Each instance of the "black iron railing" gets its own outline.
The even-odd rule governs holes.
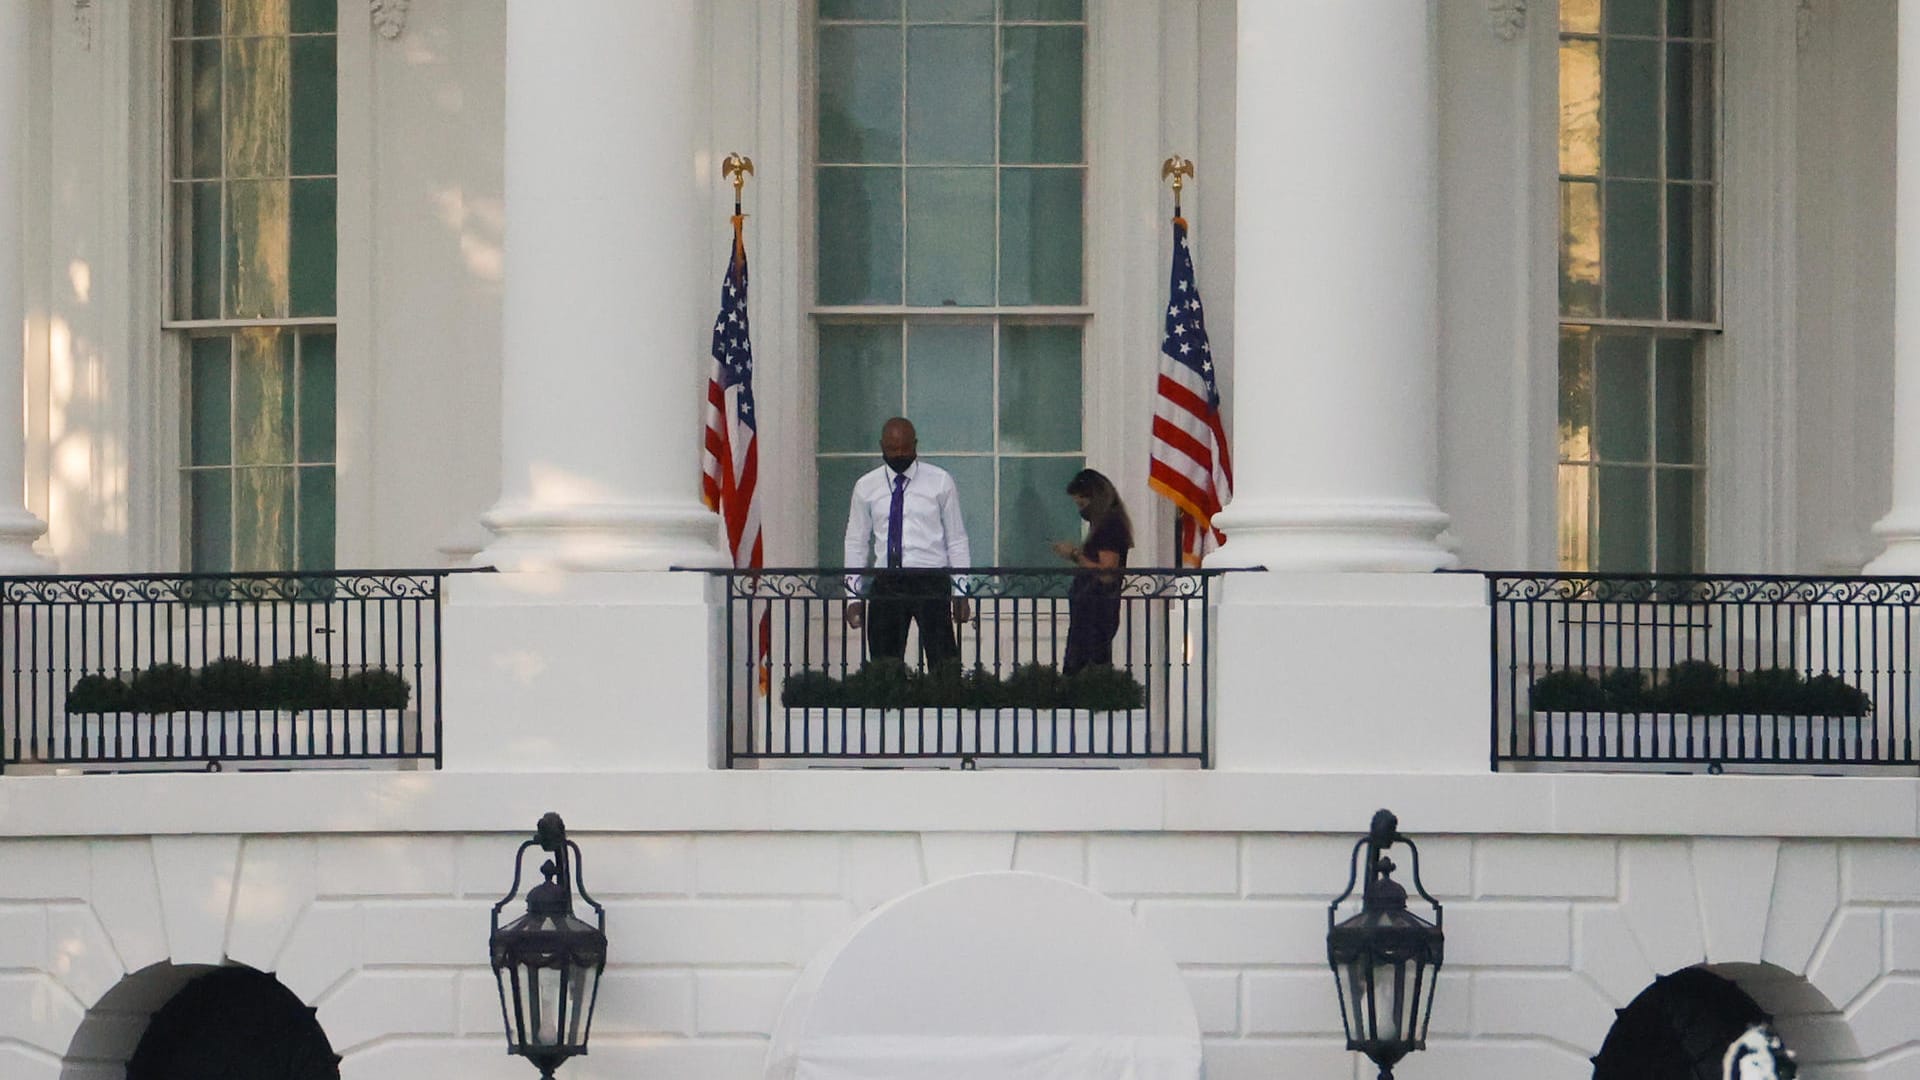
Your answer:
[[[219,769],[226,763],[285,764],[441,760],[441,609],[446,570],[230,574],[86,575],[0,578],[0,767],[142,768],[164,765]]]
[[[1488,573],[1491,606],[1492,767],[1547,763],[1706,766],[1711,772],[1728,765],[1781,766],[1804,770],[1918,764],[1913,721],[1915,613],[1920,603],[1920,579],[1727,575],[1595,575],[1540,573]]]
[[[1204,763],[1208,755],[1210,598],[1218,571],[1149,569],[1107,576],[1100,587],[1119,610],[1110,663],[1066,673],[1073,595],[1089,589],[1085,577],[1056,569],[987,568],[929,572],[936,604],[942,591],[965,600],[970,618],[957,626],[958,658],[929,667],[914,631],[902,663],[872,660],[865,630],[847,626],[847,608],[855,600],[842,570],[805,568],[715,572],[724,591],[724,725],[728,766],[773,760],[856,761],[941,760],[967,767],[977,760],[1089,760],[1168,759]]]

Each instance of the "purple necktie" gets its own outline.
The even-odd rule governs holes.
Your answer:
[[[896,474],[890,501],[886,561],[887,568],[899,568],[903,566],[903,532],[904,489],[908,478],[903,474]]]

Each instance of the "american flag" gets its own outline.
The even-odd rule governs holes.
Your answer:
[[[1178,507],[1181,558],[1190,565],[1198,565],[1205,554],[1226,541],[1224,534],[1212,526],[1213,518],[1231,498],[1232,472],[1227,440],[1220,416],[1220,398],[1184,219],[1176,216],[1170,290],[1154,411],[1149,486]]]
[[[733,246],[712,338],[703,462],[703,502],[723,518],[729,549],[735,569],[758,569],[765,566],[757,485],[757,442],[755,402],[752,387],[753,364],[748,321],[748,269],[743,237],[744,215],[733,215]],[[758,662],[760,689],[766,690],[770,647],[770,613],[762,612],[758,630]]]

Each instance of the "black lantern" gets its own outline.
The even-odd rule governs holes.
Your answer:
[[[1391,1080],[1393,1066],[1410,1052],[1424,1048],[1444,942],[1441,906],[1421,885],[1417,846],[1398,832],[1396,816],[1383,808],[1374,815],[1369,834],[1355,845],[1347,888],[1329,907],[1328,957],[1337,981],[1348,1049],[1364,1053],[1379,1067],[1381,1080]],[[1407,910],[1407,890],[1389,877],[1395,866],[1385,853],[1395,843],[1404,844],[1411,854],[1413,887],[1433,909],[1432,923]],[[1363,846],[1367,863],[1360,912],[1336,924],[1337,909],[1353,895]]]
[[[560,815],[549,811],[538,822],[534,839],[524,842],[516,854],[513,884],[508,894],[492,908],[490,959],[498,982],[509,1053],[526,1056],[550,1080],[559,1066],[570,1057],[585,1054],[599,981],[606,962],[605,911],[585,892],[579,846],[567,839]],[[542,867],[544,882],[527,890],[525,915],[502,927],[501,910],[518,895],[523,856],[536,845],[552,856]],[[574,917],[572,900],[575,891],[595,912],[598,926]]]

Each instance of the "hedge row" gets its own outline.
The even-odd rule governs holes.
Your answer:
[[[1575,670],[1554,671],[1538,678],[1529,690],[1532,711],[1568,712],[1675,713],[1703,716],[1728,714],[1845,717],[1868,716],[1874,707],[1870,696],[1833,674],[1821,674],[1806,678],[1790,668],[1768,668],[1735,675],[1708,661],[1690,660],[1674,664],[1659,682],[1650,682],[1645,671],[1629,668],[1607,669],[1597,677]]]
[[[800,671],[786,677],[781,702],[787,708],[825,707],[894,709],[922,707],[976,709],[1022,708],[1121,711],[1143,707],[1145,696],[1142,685],[1129,674],[1108,666],[1090,666],[1066,677],[1049,665],[1021,665],[1003,679],[979,666],[967,671],[956,661],[949,661],[922,673],[894,660],[874,660],[840,680],[822,671]]]
[[[221,658],[195,671],[175,663],[160,663],[134,672],[127,679],[95,673],[81,677],[67,692],[67,713],[164,713],[183,710],[208,711],[299,710],[336,708],[351,709],[404,709],[410,700],[410,687],[401,674],[381,667],[335,678],[326,664],[310,656],[286,658],[265,669],[249,659]]]

